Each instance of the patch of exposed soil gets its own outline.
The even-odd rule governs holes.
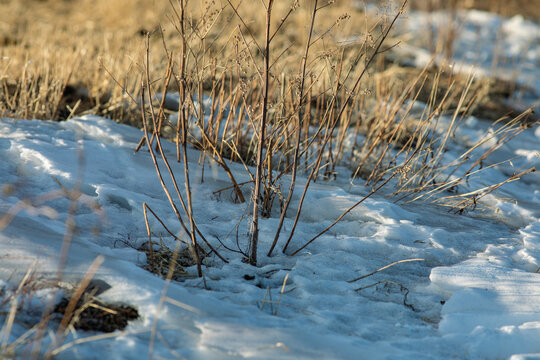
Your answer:
[[[119,305],[106,303],[94,297],[85,297],[85,299],[79,301],[75,308],[71,322],[74,327],[79,330],[102,332],[113,332],[117,330],[122,330],[126,328],[129,321],[137,319],[139,316],[138,310],[133,307],[128,305]],[[55,306],[54,312],[64,315],[68,306],[70,299],[64,296],[59,303]]]

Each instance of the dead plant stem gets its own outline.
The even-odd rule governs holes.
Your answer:
[[[264,162],[263,154],[265,145],[266,125],[268,113],[269,84],[270,78],[269,70],[270,62],[270,37],[271,13],[274,0],[268,0],[266,12],[266,32],[264,58],[264,81],[262,113],[258,131],[258,142],[257,163],[255,181],[255,186],[253,194],[253,208],[252,231],[250,245],[251,249],[249,260],[249,264],[256,266],[257,262],[257,254],[259,230],[259,205]]]

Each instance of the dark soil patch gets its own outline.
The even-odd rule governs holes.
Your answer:
[[[66,120],[73,111],[73,115],[79,114],[89,110],[95,107],[95,103],[88,95],[88,91],[81,86],[68,84],[64,88],[58,108],[58,115],[57,113],[58,120]]]
[[[126,328],[129,321],[137,319],[139,316],[138,312],[134,307],[127,305],[118,305],[106,303],[94,297],[90,298],[86,297],[84,301],[80,300],[75,309],[71,323],[78,330],[102,332],[113,332],[117,330],[122,330]],[[54,312],[64,315],[70,299],[63,297],[59,303],[55,307]]]

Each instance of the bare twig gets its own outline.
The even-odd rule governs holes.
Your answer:
[[[268,112],[269,84],[270,78],[269,70],[270,62],[270,37],[271,13],[274,0],[268,0],[268,4],[266,14],[266,39],[264,55],[264,87],[262,111],[261,119],[259,124],[258,135],[259,139],[258,141],[257,164],[255,180],[255,186],[253,196],[253,209],[252,232],[250,244],[251,249],[249,263],[253,265],[257,265],[257,255],[259,228],[258,229],[259,211],[259,201],[263,172],[263,153],[265,145],[266,127]]]

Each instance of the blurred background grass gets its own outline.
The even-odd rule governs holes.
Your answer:
[[[125,123],[140,126],[138,110],[130,97],[137,97],[144,68],[145,38],[147,32],[153,32],[152,41],[156,49],[150,53],[152,78],[159,79],[165,71],[167,63],[158,29],[163,26],[165,40],[170,51],[178,55],[180,42],[171,20],[174,16],[169,0],[1,0],[0,8],[0,116],[61,120],[73,115],[91,113],[106,116]],[[226,0],[214,1],[189,1],[187,14],[191,25],[204,18],[194,33],[204,44],[204,56],[209,64],[214,57],[223,60],[223,67],[238,62],[239,54],[235,53],[233,36],[238,23]],[[321,57],[334,55],[336,49],[344,50],[345,64],[349,55],[354,59],[353,55],[341,41],[364,35],[382,21],[363,15],[364,2],[356,0],[339,0],[324,10],[324,15],[317,18],[316,34],[331,29],[324,40],[315,46],[313,53]],[[304,45],[305,33],[308,26],[311,0],[301,0],[299,8],[292,13],[291,19],[273,43],[275,53],[283,52],[279,73],[296,74]],[[520,14],[527,18],[540,19],[540,5],[538,1],[514,0],[472,0],[432,1],[412,0],[409,8],[432,11],[447,7],[488,10],[507,16]],[[264,31],[264,10],[260,1],[234,0],[233,3],[256,39],[262,39]],[[278,1],[274,9],[276,25],[292,5],[294,1]],[[400,5],[396,2],[374,2],[390,15]],[[371,72],[384,72],[388,67],[382,56]],[[388,41],[397,41],[398,34]],[[205,72],[202,76],[210,77],[210,72]]]

